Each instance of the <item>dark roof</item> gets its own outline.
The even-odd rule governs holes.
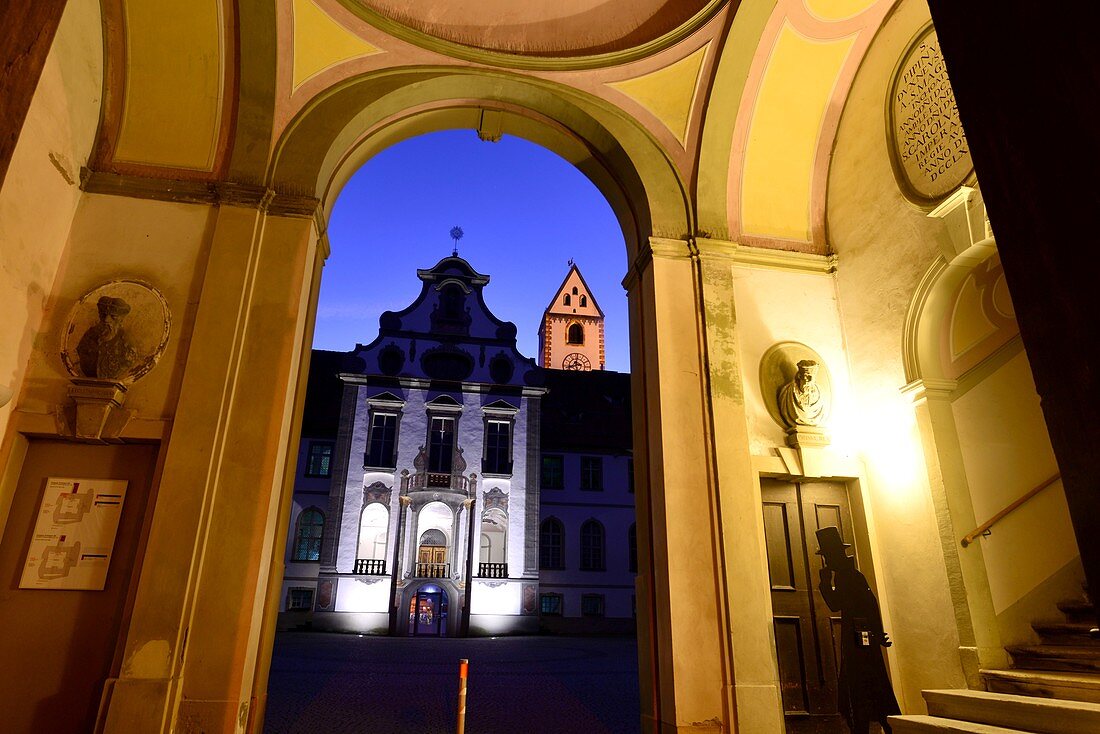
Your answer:
[[[337,377],[338,373],[345,370],[345,364],[349,357],[349,353],[323,350],[312,350],[302,425],[302,435],[311,438],[336,438],[339,421],[343,390],[343,382]]]
[[[630,386],[630,374],[610,371],[573,371],[545,369],[545,384],[548,390],[541,402],[541,445],[543,451],[591,451],[625,453],[632,449]]]

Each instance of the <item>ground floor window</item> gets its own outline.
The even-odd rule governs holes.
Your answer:
[[[599,594],[584,594],[581,598],[581,606],[582,616],[589,617],[604,617],[604,596]]]
[[[314,589],[310,588],[292,588],[288,590],[287,604],[286,607],[288,611],[305,610],[311,610],[313,606]]]
[[[562,594],[545,593],[540,595],[540,614],[550,616],[562,616]]]

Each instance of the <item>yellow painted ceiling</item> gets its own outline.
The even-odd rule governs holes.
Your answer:
[[[342,62],[382,52],[378,48],[360,38],[339,24],[311,0],[293,0],[294,30],[293,87],[297,88],[307,79]]]
[[[742,230],[748,234],[804,241],[812,240],[810,214],[811,184],[821,125],[839,73],[855,40],[855,36],[829,41],[809,39],[797,32],[788,22],[784,23],[768,61],[751,119],[742,178],[741,214]]]
[[[214,164],[221,120],[224,71],[224,37],[222,9],[219,0],[159,0],[153,3],[130,0],[124,3],[126,50],[126,86],[119,134],[114,153],[115,161],[211,171]]]
[[[877,0],[803,0],[805,7],[813,14],[820,18],[827,20],[840,20],[852,17],[874,5]]]
[[[696,93],[699,85],[699,78],[707,46],[703,46],[692,54],[668,66],[644,75],[608,84],[633,99],[662,122],[683,146],[685,143]]]

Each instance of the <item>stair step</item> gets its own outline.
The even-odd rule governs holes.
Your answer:
[[[1087,702],[1100,703],[1100,673],[1017,670],[982,670],[980,673],[988,691]]]
[[[1092,603],[1084,599],[1072,599],[1058,602],[1057,607],[1064,614],[1069,622],[1097,622],[1097,611]]]
[[[1100,732],[1100,704],[984,691],[963,690],[927,690],[922,692],[931,716],[984,724],[1043,734],[1086,734]]]
[[[1040,636],[1044,645],[1054,645],[1100,646],[1100,635],[1094,637],[1090,634],[1090,630],[1095,629],[1096,625],[1090,622],[1039,622],[1031,624],[1033,628]]]
[[[894,734],[1021,734],[1021,730],[965,721],[922,715],[891,716],[888,720]]]
[[[1100,671],[1100,647],[1088,646],[1046,645],[1027,645],[1023,646],[1010,646],[1006,648],[1013,658],[1014,667],[1032,670],[1054,670],[1096,672]]]

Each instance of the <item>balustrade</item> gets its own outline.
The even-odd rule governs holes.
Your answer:
[[[416,577],[423,578],[449,578],[450,574],[450,563],[417,562],[415,572]]]
[[[386,561],[383,559],[357,559],[354,568],[354,573],[358,575],[386,575]]]
[[[478,573],[478,577],[483,578],[492,578],[497,579],[504,578],[508,578],[508,563],[489,563],[483,562],[479,564]]]

